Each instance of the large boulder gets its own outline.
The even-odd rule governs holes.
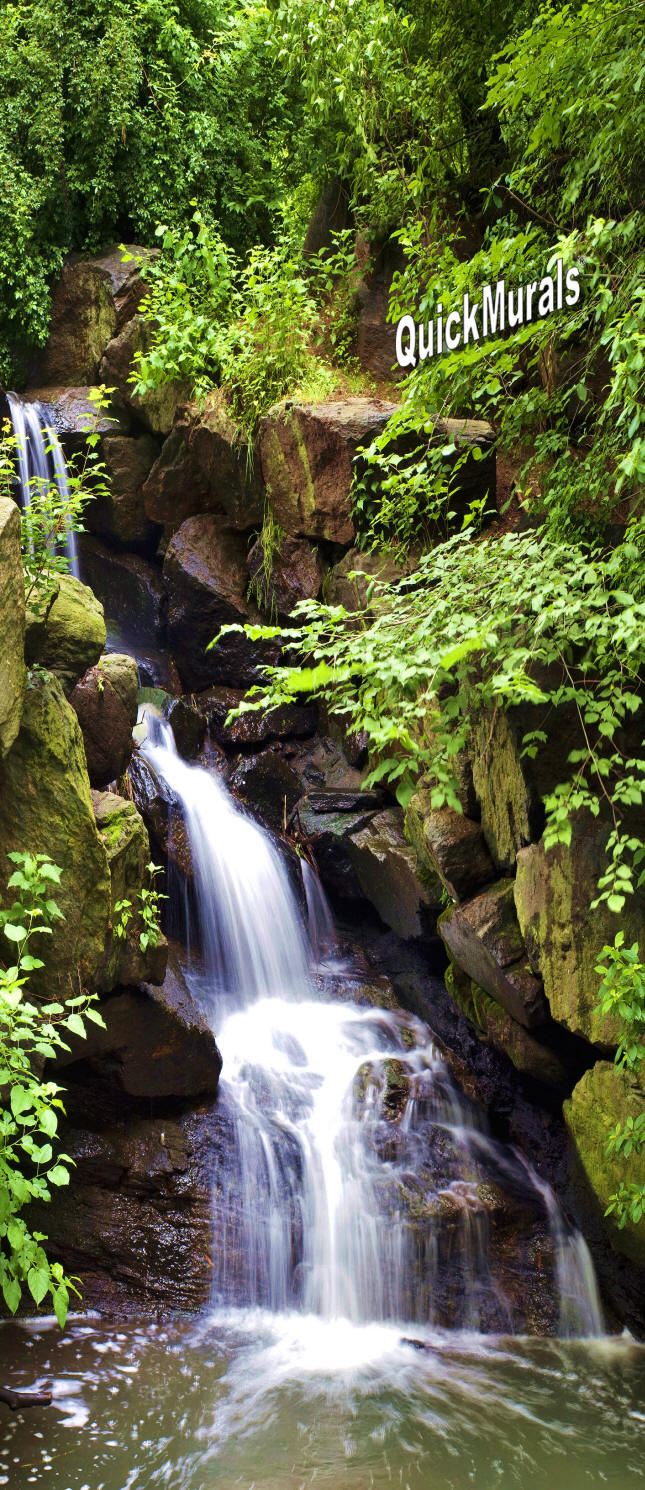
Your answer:
[[[580,723],[574,706],[553,708],[552,704],[524,705],[505,711],[498,708],[478,711],[469,744],[474,788],[479,806],[483,833],[497,870],[505,873],[513,870],[518,851],[540,838],[544,824],[543,798],[572,773],[567,761],[568,753],[581,745]],[[523,738],[534,731],[543,735],[534,755],[526,752]],[[555,688],[561,680],[556,671],[543,678],[546,687]]]
[[[501,880],[467,903],[450,907],[439,918],[438,929],[452,959],[478,986],[482,988],[524,1028],[531,1029],[547,1022],[549,1011],[540,980],[531,972],[515,911],[512,880]]]
[[[645,1113],[645,1091],[639,1081],[625,1069],[618,1069],[613,1063],[599,1062],[583,1076],[564,1106],[564,1114],[585,1178],[603,1215],[612,1196],[619,1190],[621,1183],[641,1185],[645,1182],[645,1156],[632,1149],[631,1154],[618,1158],[606,1155],[608,1134],[619,1122],[623,1127],[629,1118],[635,1119]],[[610,1215],[604,1222],[614,1248],[630,1258],[641,1267],[645,1269],[645,1227],[642,1220],[637,1224],[628,1219],[623,1229],[618,1227],[616,1215]]]
[[[351,860],[364,895],[376,909],[383,922],[405,940],[421,936],[428,923],[430,911],[437,909],[437,901],[433,902],[427,887],[417,873],[416,855],[405,837],[401,811],[397,808],[390,808],[378,814],[351,836],[349,848]]]
[[[422,869],[430,883],[440,882],[452,900],[464,900],[475,894],[495,878],[495,871],[479,824],[451,808],[432,809],[429,805],[430,792],[421,789],[412,797],[406,813],[406,828]]]
[[[141,913],[140,892],[149,886],[150,845],[145,825],[134,803],[111,793],[94,791],[92,795],[96,824],[107,853],[111,884],[110,926],[103,957],[96,979],[96,987],[104,993],[118,986],[143,982],[163,983],[167,961],[167,945],[162,935],[154,947],[150,944],[141,949],[140,938],[145,929]],[[131,916],[122,938],[114,934],[121,917],[114,907],[126,900],[130,902]]]
[[[454,1002],[475,1029],[480,1040],[504,1052],[520,1074],[544,1085],[564,1090],[570,1089],[571,1074],[567,1064],[556,1051],[540,1041],[518,1022],[493,998],[456,965],[452,964],[447,971],[445,980],[447,988]]]
[[[37,665],[55,674],[69,695],[78,681],[100,658],[106,643],[106,630],[103,607],[90,588],[70,574],[60,574],[53,579],[51,589],[36,588],[27,609],[25,644],[25,658],[29,666]]]
[[[355,804],[350,810],[345,801],[336,802],[332,793],[325,793],[325,803],[320,797],[311,804],[308,796],[298,803],[294,819],[295,825],[306,840],[313,854],[320,878],[326,889],[344,902],[365,899],[354,865],[352,855],[352,837],[368,826],[377,809],[366,794],[366,804]]]
[[[258,679],[258,663],[272,655],[261,643],[253,644],[240,632],[234,633],[209,650],[209,645],[221,627],[231,624],[240,626],[254,615],[247,599],[248,578],[245,543],[241,535],[227,527],[214,514],[188,518],[173,537],[166,552],[164,574],[168,589],[168,634],[170,646],[186,689],[204,689],[209,683],[250,684]]]
[[[186,878],[191,878],[193,872],[190,846],[179,801],[163,779],[157,776],[144,756],[135,752],[128,768],[128,780],[134,802],[145,823],[151,838],[154,858],[161,854]]]
[[[102,453],[109,479],[109,492],[94,498],[89,504],[84,515],[85,526],[91,532],[125,547],[148,548],[155,546],[160,533],[159,527],[150,520],[144,508],[143,488],[158,453],[157,443],[149,433],[131,437],[117,434],[106,436],[102,442]]]
[[[12,850],[47,853],[63,872],[54,896],[65,919],[54,923],[52,936],[38,938],[37,952],[46,965],[41,976],[49,989],[68,991],[72,979],[76,992],[77,970],[85,986],[91,988],[103,955],[110,912],[110,880],[106,850],[96,827],[80,726],[57,678],[35,678],[26,693],[21,729],[8,755],[0,763],[0,884],[6,886],[12,866],[5,856]]]
[[[161,639],[165,623],[166,590],[162,576],[158,569],[138,554],[114,552],[86,532],[79,536],[78,544],[81,570],[87,582],[101,601],[110,630],[118,629],[125,640],[133,642],[134,649],[140,656],[140,644],[151,645]]]
[[[255,750],[269,741],[311,737],[316,730],[317,712],[314,706],[286,704],[267,711],[249,711],[227,724],[227,717],[244,699],[246,691],[224,686],[214,686],[194,696],[193,705],[207,725],[211,739],[227,750]]]
[[[518,918],[531,966],[543,979],[545,993],[554,1019],[574,1033],[608,1051],[618,1043],[621,1028],[616,1016],[602,1016],[595,1007],[600,979],[595,967],[605,945],[613,943],[618,925],[623,930],[627,946],[639,941],[642,956],[645,952],[645,897],[642,890],[628,897],[619,920],[603,902],[592,911],[591,904],[597,893],[598,880],[607,868],[606,846],[610,828],[582,811],[573,817],[571,843],[558,845],[547,852],[543,840],[518,852],[515,897]]]
[[[396,405],[364,397],[355,397],[336,402],[313,405],[284,403],[275,406],[261,422],[260,446],[263,476],[274,517],[286,534],[351,544],[355,534],[350,502],[354,458],[359,447],[368,444],[383,431]]]
[[[53,296],[49,338],[39,363],[38,372],[39,380],[70,385],[96,382],[101,358],[108,342],[135,313],[145,290],[137,260],[153,257],[153,251],[130,246],[126,250],[130,261],[125,263],[123,253],[116,246],[101,255],[87,260],[74,254],[65,263]]]
[[[19,510],[11,499],[0,497],[0,756],[4,755],[11,747],[19,731],[26,680],[26,672],[24,663],[25,609],[24,585],[20,542],[21,530]]]
[[[271,830],[278,833],[284,831],[302,790],[301,781],[289,764],[278,752],[270,749],[257,754],[241,758],[228,780],[230,788],[253,813]]]
[[[101,789],[124,773],[132,753],[132,733],[137,717],[138,671],[136,661],[126,654],[105,654],[97,665],[89,669],[79,681],[70,696],[70,702],[76,713],[82,730],[89,778],[93,787]]]
[[[116,388],[120,407],[141,422],[154,435],[167,435],[170,431],[179,408],[189,396],[190,388],[187,380],[172,380],[141,395],[135,392],[133,377],[136,373],[135,353],[146,350],[148,337],[144,320],[138,313],[107,344],[99,369],[100,380],[107,386]]]
[[[252,591],[261,611],[273,619],[286,620],[299,601],[318,598],[327,572],[327,566],[316,548],[305,539],[280,537],[273,551],[267,555],[264,539],[261,534],[250,550],[247,559]]]
[[[42,385],[27,389],[23,396],[26,401],[39,404],[47,423],[54,429],[67,453],[84,453],[87,448],[87,437],[89,433],[101,436],[127,432],[130,422],[128,412],[111,396],[104,407],[99,411],[91,396],[93,389],[87,386]]]
[[[249,447],[247,439],[232,418],[223,393],[218,389],[209,394],[204,405],[190,404],[181,410],[146,483],[144,497],[147,515],[171,534],[189,517],[207,512],[225,513],[229,527],[242,530],[258,525],[262,521],[263,499],[259,459]]]
[[[68,1041],[70,1049],[55,1065],[66,1067],[79,1061],[90,1062],[94,1073],[111,1082],[115,1079],[128,1096],[136,1098],[171,1098],[185,1100],[208,1094],[214,1095],[217,1090],[222,1061],[214,1036],[193,998],[178,965],[173,958],[159,986],[144,985],[120,990],[102,1001],[100,1008],[106,1027],[91,1026],[85,1039],[73,1038]]]

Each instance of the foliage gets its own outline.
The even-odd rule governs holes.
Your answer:
[[[619,1015],[625,1028],[614,1059],[618,1067],[637,1074],[645,1071],[645,965],[641,962],[638,943],[625,947],[623,931],[618,931],[613,946],[605,946],[596,969],[601,978],[598,996],[598,1008],[602,1014],[614,1013]],[[632,1152],[640,1155],[645,1147],[645,1109],[636,1116],[630,1115],[624,1124],[617,1123],[609,1133],[606,1149],[607,1156],[628,1159]],[[623,1229],[628,1221],[638,1225],[645,1214],[645,1184],[620,1182],[618,1190],[610,1197],[605,1214],[615,1216],[619,1228]]]
[[[284,187],[290,184],[290,161],[283,144],[298,124],[293,84],[269,64],[266,5],[204,0],[79,0],[72,13],[64,0],[18,0],[0,7],[0,158],[4,188],[0,205],[0,381],[18,381],[10,375],[11,360],[31,342],[43,343],[47,333],[51,281],[70,249],[94,250],[116,239],[149,243],[160,220],[182,230],[194,196],[205,203],[210,224],[219,223],[227,241],[242,247],[269,236]]]
[[[261,554],[261,561],[251,579],[248,593],[259,609],[274,620],[277,616],[273,580],[274,564],[281,540],[284,536],[283,530],[275,520],[269,503],[266,502],[262,527],[258,538]]]
[[[154,879],[163,872],[163,867],[150,862],[146,867],[150,884],[141,888],[138,895],[138,904],[137,908],[141,926],[139,934],[140,951],[145,952],[149,946],[155,949],[161,937],[160,902],[167,897],[157,890]],[[113,932],[115,940],[125,940],[134,911],[131,899],[124,898],[116,903],[114,909],[115,918]]]
[[[3,1090],[3,1105],[0,1115],[0,1278],[4,1300],[11,1313],[16,1313],[25,1285],[37,1306],[50,1294],[61,1329],[66,1319],[70,1289],[77,1293],[74,1280],[65,1276],[62,1264],[50,1262],[44,1249],[45,1235],[29,1228],[21,1212],[32,1200],[49,1201],[52,1186],[65,1186],[69,1180],[69,1155],[55,1152],[59,1115],[64,1112],[60,1086],[41,1077],[42,1064],[68,1048],[62,1032],[85,1036],[85,1019],[103,1026],[103,1019],[94,1006],[94,997],[84,992],[55,1001],[30,984],[30,977],[44,966],[33,947],[35,937],[52,934],[52,923],[63,918],[53,894],[62,873],[46,854],[11,853],[7,856],[16,866],[7,883],[17,897],[8,909],[0,911],[0,929],[14,959],[10,966],[0,968],[0,1086]]]

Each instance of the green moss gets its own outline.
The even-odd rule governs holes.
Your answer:
[[[632,1153],[628,1159],[608,1157],[605,1151],[609,1130],[618,1123],[624,1124],[629,1115],[635,1117],[645,1110],[645,1092],[629,1073],[608,1062],[600,1062],[585,1074],[564,1106],[564,1115],[587,1181],[603,1214],[611,1196],[618,1190],[620,1182],[642,1184],[645,1179],[645,1154]],[[605,1222],[613,1246],[645,1268],[645,1220],[636,1225],[629,1221],[621,1231],[611,1216]]]

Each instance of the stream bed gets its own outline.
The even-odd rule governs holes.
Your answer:
[[[425,1349],[402,1343],[400,1330],[391,1324],[357,1325],[300,1315],[239,1310],[205,1316],[199,1321],[109,1323],[92,1317],[75,1317],[62,1338],[54,1321],[2,1325],[2,1360],[14,1388],[53,1384],[54,1405],[4,1418],[0,1432],[0,1484],[18,1490],[27,1485],[47,1486],[49,1490],[224,1490],[391,1490],[492,1490],[496,1486],[564,1490],[600,1485],[624,1490],[645,1484],[645,1349],[625,1337],[580,1341],[424,1333]]]

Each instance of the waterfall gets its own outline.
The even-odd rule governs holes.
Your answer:
[[[551,1251],[556,1331],[559,1309],[565,1333],[601,1333],[593,1270],[587,1272],[582,1238],[569,1234],[552,1193],[522,1156],[492,1138],[477,1110],[458,1091],[426,1025],[411,1014],[331,999],[324,989],[325,958],[335,949],[333,922],[321,887],[311,867],[302,865],[310,928],[307,936],[285,858],[269,835],[236,805],[219,779],[178,757],[170,728],[155,720],[141,750],[153,771],[164,780],[180,805],[190,845],[203,955],[202,973],[189,970],[189,980],[216,1033],[224,1061],[219,1099],[231,1121],[235,1149],[217,1173],[213,1207],[213,1300],[218,1307],[252,1306],[359,1323],[389,1321],[421,1327],[449,1321],[452,1329],[514,1332],[516,1319],[526,1319],[525,1280],[511,1298],[500,1283],[499,1242],[488,1212],[503,1188],[536,1217]],[[544,1287],[544,1272],[537,1272],[534,1286]]]
[[[7,397],[16,443],[21,506],[24,510],[30,507],[34,491],[45,493],[48,487],[55,485],[61,506],[65,508],[69,501],[69,483],[65,458],[56,432],[48,422],[43,406],[36,402],[24,402],[10,391]],[[68,525],[66,533],[66,549],[70,570],[76,578],[80,577],[76,542],[74,533]]]

